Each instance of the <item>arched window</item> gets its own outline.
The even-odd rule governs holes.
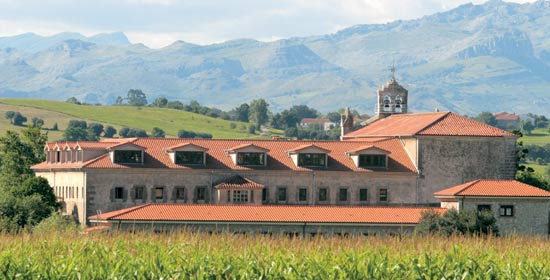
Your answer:
[[[401,108],[402,100],[403,99],[399,96],[397,96],[395,102],[395,107],[397,108]]]
[[[391,99],[388,95],[384,96],[383,104],[384,108],[384,111],[388,111],[392,110],[390,108]]]

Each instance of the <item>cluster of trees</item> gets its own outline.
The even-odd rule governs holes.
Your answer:
[[[546,144],[542,146],[538,145],[528,145],[524,147],[529,151],[526,155],[526,159],[537,164],[542,165],[550,164],[550,144]]]
[[[27,122],[27,117],[23,116],[20,112],[12,111],[7,111],[5,114],[5,118],[10,120],[10,124],[14,125],[21,126],[26,122]]]
[[[462,235],[498,235],[499,231],[496,223],[496,219],[491,211],[463,210],[459,212],[454,209],[449,209],[442,215],[433,210],[429,210],[422,213],[421,220],[414,230],[419,234],[435,234],[443,236]]]
[[[47,134],[42,134],[39,126],[29,126],[19,134],[8,130],[5,136],[0,137],[0,231],[13,232],[17,232],[23,229],[31,228],[57,211],[60,207],[56,200],[55,195],[47,180],[40,177],[36,177],[30,167],[35,164],[42,162],[45,158],[43,148],[47,140]]]
[[[206,133],[197,133],[192,131],[188,131],[186,130],[182,129],[178,131],[178,138],[197,138],[208,139],[212,139],[212,134]]]
[[[92,123],[88,124],[85,120],[70,120],[66,129],[64,133],[64,140],[71,141],[95,141],[99,140],[99,137],[103,135],[105,137],[110,138],[114,136],[117,132],[115,128],[111,126],[104,126],[99,123]]]

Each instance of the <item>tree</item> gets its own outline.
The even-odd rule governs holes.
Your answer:
[[[15,113],[11,121],[11,122],[13,125],[22,126],[23,124],[23,123],[27,122],[27,118],[20,113],[19,112],[15,112]]]
[[[183,110],[184,106],[180,101],[171,101],[166,104],[166,108],[169,108],[179,110]]]
[[[117,130],[113,127],[109,125],[104,128],[104,137],[108,138],[112,138],[117,132]]]
[[[527,120],[522,120],[520,123],[520,127],[522,132],[526,133],[527,135],[531,135],[532,130],[535,128],[531,121]]]
[[[13,124],[13,119],[15,115],[16,112],[12,111],[7,111],[5,114],[5,118],[10,120],[10,124]]]
[[[18,133],[8,130],[5,136],[0,137],[0,157],[1,161],[0,168],[0,186],[8,186],[8,187],[20,185],[24,180],[34,174],[30,167],[31,166],[39,162],[39,159],[35,153],[33,147],[28,143],[22,140]]]
[[[196,137],[196,133],[192,131],[189,131],[182,129],[178,131],[178,138],[194,138]]]
[[[299,121],[304,118],[317,118],[320,114],[316,109],[310,108],[306,105],[294,105],[288,110],[295,115],[298,120]]]
[[[495,117],[492,113],[488,112],[483,112],[476,116],[475,119],[476,120],[492,126],[496,126],[497,124],[497,122]]]
[[[247,103],[243,103],[238,107],[234,109],[236,117],[236,121],[245,122],[249,122],[249,113],[250,107]]]
[[[65,130],[64,134],[64,140],[69,141],[96,141],[99,139],[98,138],[92,130],[88,129],[84,129],[80,127],[70,127]]]
[[[340,121],[341,117],[340,113],[336,112],[328,112],[326,116],[330,121],[338,124]]]
[[[54,123],[51,130],[56,131],[58,130],[58,124],[56,123]]]
[[[248,129],[248,133],[251,134],[255,134],[256,128],[256,126],[254,125],[250,125]]]
[[[163,108],[167,106],[168,102],[168,100],[167,99],[163,97],[156,98],[152,105],[155,107]]]
[[[121,96],[117,96],[116,101],[115,99],[115,104],[118,105],[122,105],[124,101],[124,100]]]
[[[22,141],[31,147],[32,152],[34,156],[33,163],[34,164],[44,161],[46,157],[44,150],[44,146],[46,145],[48,137],[48,132],[42,133],[41,128],[36,126],[32,127],[30,126],[25,129],[21,131],[22,138],[21,136]]]
[[[260,126],[263,125],[268,122],[268,110],[269,104],[263,99],[255,99],[251,102],[250,106],[249,115],[249,120],[252,121],[258,130],[262,127]]]
[[[42,127],[44,124],[44,120],[40,118],[34,117],[33,117],[31,121],[32,121],[32,126],[38,126]]]
[[[68,128],[74,128],[79,127],[77,128],[87,129],[87,122],[83,120],[70,120],[68,124]]]
[[[127,94],[127,100],[129,105],[134,106],[143,106],[147,105],[147,102],[146,95],[142,90],[138,89],[130,89]]]
[[[126,127],[124,127],[119,130],[119,135],[123,138],[125,138],[130,137],[128,135],[130,131],[130,128]]]
[[[64,102],[78,105],[81,105],[81,103],[78,99],[74,97],[71,97],[69,98]]]
[[[438,234],[442,236],[450,236],[455,234],[470,235],[498,235],[499,231],[496,223],[496,219],[491,211],[463,210],[459,212],[455,209],[448,209],[442,216],[433,210],[429,210],[422,213],[419,223],[415,229],[415,232],[419,234]]]
[[[90,130],[96,138],[100,138],[99,137],[103,131],[104,128],[102,124],[98,123],[91,123],[89,124],[88,125],[88,130]]]
[[[165,137],[165,133],[164,130],[161,129],[157,127],[154,127],[152,130],[152,137],[160,138],[164,138]]]
[[[50,207],[55,208],[59,208],[59,203],[57,203],[56,197],[53,192],[51,187],[46,179],[42,177],[37,177],[33,176],[26,179],[20,186],[13,189],[12,192],[14,195],[19,197],[26,196],[31,196],[35,194],[40,195],[44,203]]]

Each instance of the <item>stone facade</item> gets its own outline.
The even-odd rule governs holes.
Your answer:
[[[459,210],[478,210],[478,206],[489,206],[491,210],[494,214],[496,219],[500,234],[505,235],[550,235],[549,221],[550,217],[550,200],[541,198],[513,198],[465,197],[464,199],[453,202],[445,202],[446,205]],[[507,216],[505,212],[501,207],[508,207],[513,206],[512,212]],[[450,204],[454,204],[452,207]]]
[[[418,191],[419,203],[430,203],[435,204],[439,202],[433,195],[436,191],[477,179],[514,179],[516,170],[516,138],[494,137],[470,137],[416,136],[416,145],[409,139],[406,147],[420,172],[420,177]]]

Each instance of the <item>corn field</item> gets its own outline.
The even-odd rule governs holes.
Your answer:
[[[451,238],[429,237],[382,238],[372,237],[320,237],[303,239],[280,236],[255,236],[224,234],[206,234],[186,232],[167,234],[111,232],[87,235],[71,233],[0,235],[0,279],[208,279],[550,279],[550,242],[543,238],[514,237],[488,238],[455,236]]]

